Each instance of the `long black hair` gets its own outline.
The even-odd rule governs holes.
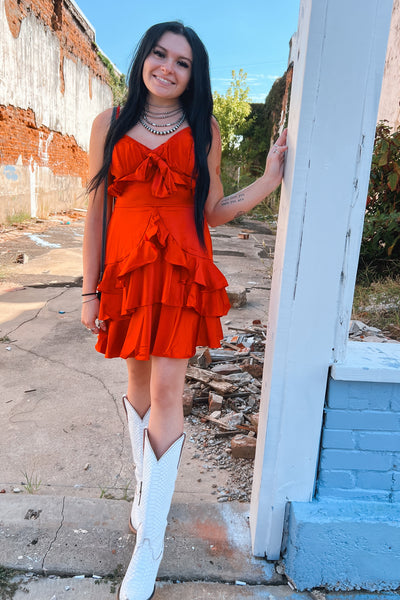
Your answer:
[[[191,47],[193,60],[190,81],[180,100],[193,135],[195,154],[195,170],[194,174],[196,178],[194,212],[196,229],[200,242],[204,245],[204,208],[209,189],[210,179],[207,161],[207,156],[211,146],[212,135],[211,130],[211,121],[213,105],[209,72],[209,61],[207,52],[199,37],[192,28],[188,27],[177,21],[158,23],[149,28],[139,42],[129,69],[128,80],[128,93],[126,102],[122,108],[118,117],[110,127],[105,141],[103,165],[99,171],[88,184],[89,191],[95,190],[102,182],[107,175],[111,162],[113,149],[118,140],[122,138],[138,121],[144,109],[148,92],[142,78],[143,63],[164,33],[170,32],[184,36]]]

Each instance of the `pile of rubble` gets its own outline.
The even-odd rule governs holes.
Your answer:
[[[203,460],[221,469],[229,469],[231,489],[225,490],[218,497],[218,501],[234,500],[249,501],[251,491],[253,464],[255,454],[261,386],[266,336],[266,326],[255,320],[250,327],[243,329],[228,327],[234,333],[222,339],[221,348],[216,350],[200,349],[190,361],[187,371],[184,398],[184,412],[190,423],[197,426],[191,440],[196,446]]]
[[[357,320],[351,320],[350,323],[349,335],[349,339],[353,341],[367,342],[378,343],[384,343],[389,342],[394,343],[398,343],[398,341],[391,338],[386,334],[390,332],[384,332],[378,328],[367,325],[361,321]],[[400,335],[400,327],[392,326],[394,334],[398,328],[397,335]]]
[[[266,338],[266,326],[259,321],[253,321],[252,325],[244,329],[233,327],[228,328],[233,334],[224,338],[219,349],[200,348],[196,354],[189,362],[183,399],[184,405],[184,412],[191,430],[191,442],[195,444],[196,450],[194,458],[200,458],[209,468],[226,469],[229,474],[228,488],[216,488],[217,499],[221,502],[232,500],[249,502],[250,499],[259,414],[261,387]],[[386,337],[382,331],[355,320],[350,323],[349,338],[356,341],[391,342],[395,341]]]

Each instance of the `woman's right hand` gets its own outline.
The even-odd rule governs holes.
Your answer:
[[[98,321],[99,307],[99,299],[95,297],[89,301],[83,301],[82,306],[81,317],[81,321],[84,326],[94,334],[98,334],[100,330],[106,331],[106,324],[102,321]]]

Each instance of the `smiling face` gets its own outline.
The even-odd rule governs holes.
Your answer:
[[[151,103],[164,106],[172,105],[174,100],[180,97],[186,89],[191,77],[192,61],[193,60],[191,46],[183,35],[177,34],[168,31],[163,34],[144,61],[142,75],[144,83],[148,91],[148,101]]]

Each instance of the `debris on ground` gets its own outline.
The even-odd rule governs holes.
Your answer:
[[[196,455],[212,468],[225,469],[229,472],[229,489],[215,490],[219,502],[235,500],[250,502],[254,460],[257,440],[261,387],[267,329],[259,320],[255,320],[249,327],[240,328],[229,325],[228,330],[232,333],[223,339],[219,349],[198,348],[195,356],[190,359],[186,374],[186,380],[184,396],[184,413],[194,427],[191,441],[196,444]],[[355,320],[350,323],[349,340],[366,341],[394,342],[380,330]]]
[[[349,339],[353,341],[365,342],[382,343],[399,343],[399,342],[387,336],[386,333],[391,333],[392,335],[396,332],[385,332],[375,327],[371,327],[359,320],[351,320],[350,323],[349,335]]]
[[[266,326],[256,319],[249,327],[243,328],[229,327],[230,334],[223,339],[219,349],[198,348],[196,355],[190,359],[186,374],[186,382],[184,394],[184,410],[191,423],[196,426],[191,441],[195,441],[198,456],[211,466],[229,471],[229,489],[215,490],[219,502],[235,500],[249,502],[250,499],[255,451],[266,336]]]

